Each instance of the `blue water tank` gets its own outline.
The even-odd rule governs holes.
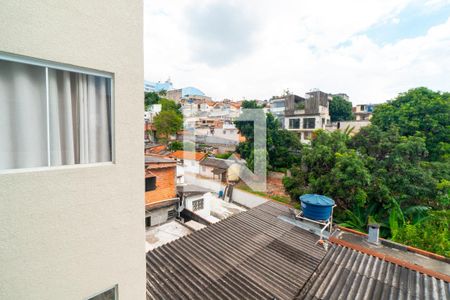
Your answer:
[[[306,194],[301,196],[300,197],[301,205],[304,217],[314,220],[328,220],[332,213],[332,209],[335,204],[334,200],[328,197],[322,195],[312,194]]]

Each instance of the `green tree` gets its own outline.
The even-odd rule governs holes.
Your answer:
[[[158,104],[160,100],[160,96],[157,93],[153,92],[146,92],[144,96],[145,104],[145,109],[148,110],[150,105],[157,104]]]
[[[158,104],[161,104],[161,110],[164,111],[172,111],[176,113],[177,115],[182,116],[182,114],[180,110],[181,106],[181,105],[176,103],[175,101],[163,98],[160,98]]]
[[[174,134],[182,129],[183,121],[181,116],[172,110],[166,110],[168,111],[163,111],[158,114],[154,119],[154,125],[156,129],[158,136],[163,136],[165,140],[168,140],[169,136]]]
[[[439,160],[439,157],[450,156],[450,93],[436,92],[426,88],[422,87],[420,88],[412,89],[405,93],[401,94],[395,99],[385,104],[382,104],[376,107],[372,119],[372,123],[380,127],[381,130],[387,130],[394,125],[398,127],[400,135],[407,136],[414,136],[418,134],[426,138],[426,146],[430,155],[429,160]]]
[[[352,107],[352,103],[351,102],[346,100],[340,96],[334,96],[331,102],[330,101],[330,106],[329,108],[331,120],[332,122],[343,121],[348,121],[353,119]]]
[[[299,159],[300,150],[302,146],[297,135],[287,130],[282,129],[277,119],[272,114],[268,113],[266,116],[266,150],[265,148],[267,160],[269,170],[276,170],[283,171],[290,167],[295,161]],[[239,131],[246,139],[246,141],[239,144],[236,151],[247,161],[247,164],[251,169],[253,165],[254,151],[253,147],[254,141],[254,122],[248,121],[241,121],[237,118],[235,124]],[[242,107],[245,109],[260,109],[259,113],[263,114],[264,113],[260,106],[253,100],[249,101],[244,101]],[[243,117],[248,113],[244,110]]]
[[[409,222],[398,229],[398,230],[393,238],[394,241],[406,244],[415,247],[428,250],[438,254],[450,257],[450,210],[446,210],[442,211],[433,211],[429,213],[427,217],[422,219],[421,221],[414,224]]]

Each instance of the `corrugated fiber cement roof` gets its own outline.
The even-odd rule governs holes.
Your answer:
[[[280,215],[289,215],[288,207],[268,202],[246,212],[235,215],[192,234],[148,252],[147,257],[147,299],[293,299],[325,255],[324,249],[315,244],[319,237],[276,218]]]
[[[147,257],[147,299],[450,299],[450,283],[333,243],[327,252],[317,244],[318,236],[281,220],[277,216],[289,216],[288,207],[269,201],[261,205],[245,212],[230,217],[206,228],[148,252]]]

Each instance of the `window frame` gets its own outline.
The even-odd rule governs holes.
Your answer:
[[[145,217],[145,228],[147,229],[151,227],[152,225],[151,218],[152,220],[151,215],[149,215]],[[149,224],[150,223],[148,227],[147,224],[147,220],[149,220]]]
[[[177,217],[177,213],[175,208],[168,210],[167,213],[167,219],[169,220],[173,219]]]
[[[204,199],[202,198],[194,200],[192,202],[192,210],[195,211],[203,210],[204,208]],[[194,205],[194,203],[201,203],[201,205]],[[198,207],[202,206],[201,207],[201,208]]]
[[[289,118],[289,122],[288,129],[301,129],[300,120],[300,118],[291,118],[290,120]],[[294,122],[298,122],[298,127],[293,126],[294,124]]]
[[[47,127],[47,143],[50,144],[49,135],[50,128],[48,123],[50,122],[49,115],[50,114],[49,107],[49,89],[48,70],[51,69],[101,77],[106,78],[110,80],[111,108],[110,124],[111,130],[111,161],[90,163],[52,166],[50,164],[50,152],[48,152],[48,166],[18,168],[14,169],[0,169],[0,174],[25,173],[39,171],[45,171],[63,169],[81,168],[103,166],[116,164],[116,152],[115,129],[115,87],[114,73],[92,69],[93,68],[80,67],[63,63],[54,62],[46,60],[13,54],[2,52],[0,50],[0,60],[41,67],[44,68],[45,74],[46,103]]]
[[[119,299],[118,284],[114,284],[116,285],[110,286],[110,287],[103,290],[97,293],[92,295],[85,298],[83,299],[86,300],[91,300],[96,297],[110,290],[114,289],[115,299],[116,300],[118,300]]]
[[[149,192],[154,191],[157,189],[157,177],[155,176],[150,176],[145,178],[145,192]],[[149,180],[149,190],[147,190],[147,180]],[[150,180],[154,180],[154,185],[151,185],[151,184]],[[151,187],[152,187],[154,186],[154,187],[152,190]]]
[[[302,119],[302,126],[303,124],[302,128],[305,129],[316,129],[316,118],[312,117],[307,117]],[[313,120],[314,121],[313,123],[313,127],[308,126],[311,124],[309,122]]]

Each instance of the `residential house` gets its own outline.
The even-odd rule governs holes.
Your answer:
[[[162,108],[161,104],[155,104],[150,106],[148,110],[144,112],[144,141],[145,145],[149,144],[150,143],[155,143],[157,138],[156,133],[156,129],[153,123],[153,120],[156,115],[161,112]]]
[[[297,109],[302,109],[302,103],[304,106],[304,98],[293,94],[289,94],[284,96],[272,98],[269,103],[269,112],[273,114],[279,121],[282,127],[286,126],[285,125],[285,116],[287,111],[290,112]]]
[[[178,216],[178,210],[179,200],[176,193],[176,161],[170,159],[157,156],[145,156],[145,163],[145,226],[147,229],[153,226],[161,224],[174,219]]]
[[[355,119],[358,121],[367,121],[371,119],[373,112],[377,104],[359,104],[354,107],[353,108],[353,114],[355,115]]]
[[[142,147],[143,20],[143,1],[55,1],[44,0],[40,1],[2,1],[0,12],[1,27],[0,42],[0,255],[0,299],[128,299],[145,300],[146,294],[144,244],[142,163],[144,156]]]
[[[167,156],[176,160],[178,166],[177,168],[180,172],[177,171],[177,175],[182,173],[180,169],[182,168],[184,174],[185,171],[186,172],[190,173],[199,174],[199,170],[200,168],[199,164],[201,160],[202,160],[206,157],[206,153],[197,152],[193,151],[187,151],[179,150],[169,154]]]
[[[186,88],[175,89],[167,91],[167,95],[166,96],[167,98],[176,102],[179,103],[184,99],[191,100],[211,100],[211,98],[205,95],[202,91],[197,88],[193,87],[184,87]]]
[[[241,107],[239,103],[235,103],[230,100],[226,101],[225,100],[221,102],[216,102],[212,109],[211,110],[208,115],[211,118],[227,120],[232,120],[240,116],[241,111]]]
[[[222,182],[227,182],[227,169],[236,161],[209,157],[207,157],[200,162],[200,175],[207,178],[216,179]]]
[[[202,99],[196,99],[198,100],[190,99],[184,99],[180,102],[181,106],[181,109],[184,117],[194,117],[192,116],[206,117],[211,110],[214,105],[214,102],[210,100]]]
[[[150,155],[165,156],[171,153],[172,152],[167,149],[167,145],[163,144],[159,144],[149,143],[145,145],[145,153],[146,155]]]
[[[240,212],[247,211],[242,207],[232,203],[226,202],[221,199],[211,190],[198,186],[190,184],[186,185],[178,185],[177,188],[183,210],[181,214],[184,220],[193,220],[207,226],[218,222]]]
[[[285,119],[284,127],[288,130],[295,132],[299,135],[301,142],[308,143],[312,136],[312,131],[319,129],[325,129],[327,124],[330,124],[329,103],[332,99],[331,95],[318,90],[315,90],[306,94],[306,98],[301,98],[289,101],[286,102]]]

